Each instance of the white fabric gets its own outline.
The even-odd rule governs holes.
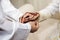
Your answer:
[[[20,20],[18,18],[22,16],[24,14],[22,13],[11,4],[10,0],[2,0],[1,3],[2,8],[5,14],[5,15],[9,15],[11,17],[16,20]],[[4,4],[4,5],[3,6],[3,4]]]
[[[40,17],[39,20],[40,20],[40,23],[43,20],[47,19],[53,16],[54,17],[55,16],[55,17],[59,17],[59,18],[56,19],[60,19],[60,9],[59,8],[60,8],[60,0],[53,0],[52,3],[49,4],[47,7],[39,11],[40,14]],[[49,28],[46,29],[47,29],[41,32],[40,34],[41,34],[41,36],[39,40],[60,40],[59,36],[60,37],[60,33],[59,32],[60,30],[59,30],[60,29],[60,26],[59,25],[60,25],[60,22],[56,22],[56,24],[54,24],[54,26],[52,25],[52,27],[50,25]],[[50,23],[51,21],[47,23]],[[42,37],[42,35],[45,35]],[[58,20],[59,21],[59,20]],[[44,24],[43,24],[44,25]],[[47,25],[48,25],[48,24]],[[50,27],[51,27],[51,28]]]
[[[15,8],[11,3],[10,0],[0,0],[0,13],[2,16],[0,16],[1,18],[0,18],[0,22],[1,24],[0,24],[0,28],[2,28],[4,31],[0,31],[0,40],[26,40],[27,37],[31,29],[31,25],[29,23],[23,24],[22,23],[19,23],[19,17],[21,17],[24,14],[18,10],[20,10]],[[27,6],[25,8],[27,8]],[[23,10],[25,10],[23,9]],[[29,6],[30,7],[30,6]],[[33,8],[33,7],[32,7]],[[29,9],[29,8],[28,8]],[[30,10],[29,11],[30,11]]]
[[[43,20],[55,15],[55,14],[58,15],[58,16],[60,19],[59,14],[60,11],[59,10],[60,0],[53,0],[52,3],[51,3],[45,8],[39,11],[41,16],[40,17],[41,20]],[[57,14],[57,12],[58,12],[58,13]]]

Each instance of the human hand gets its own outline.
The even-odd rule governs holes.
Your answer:
[[[33,21],[29,21],[28,23],[31,25],[31,29],[30,33],[33,33],[37,31],[39,27],[39,24],[37,20]],[[23,20],[24,20],[24,19],[23,18]],[[22,23],[23,23],[23,22],[22,21]],[[26,23],[27,23],[28,22],[26,22]]]
[[[35,21],[37,19],[39,19],[37,18],[41,15],[37,12],[27,12],[18,20],[22,23],[25,23],[31,21]]]
[[[29,32],[33,33],[37,31],[39,27],[39,23],[36,21],[30,21],[29,23],[31,26],[31,31]]]
[[[38,14],[40,13],[34,12],[35,13],[31,12],[26,12],[25,15],[24,15],[20,18],[19,19],[20,22],[23,23],[27,23],[28,22],[31,26],[31,31],[29,32],[33,33],[37,31],[39,27],[39,24],[37,20],[40,15]]]

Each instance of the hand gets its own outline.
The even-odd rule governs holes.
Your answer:
[[[37,31],[39,27],[39,24],[37,20],[33,21],[31,21],[27,22],[31,25],[31,31],[29,32],[33,33]],[[20,20],[22,20],[21,18]],[[23,20],[25,20],[24,18]]]
[[[29,22],[31,26],[31,31],[29,32],[33,33],[37,31],[39,27],[39,23],[36,21],[33,21]]]
[[[39,25],[38,21],[36,21],[39,16],[40,16],[39,13],[35,12],[36,13],[30,12],[26,12],[25,15],[23,15],[20,19],[19,17],[19,21],[22,23],[26,23],[29,22],[31,26],[31,31],[29,32],[33,33],[37,31],[39,27]]]
[[[26,12],[19,20],[21,23],[25,23],[30,21],[34,21],[41,15],[39,13],[35,12]]]
[[[29,32],[33,33],[37,31],[39,27],[39,24],[37,20],[33,21],[31,21],[27,22],[31,25],[31,31]],[[23,21],[25,20],[24,18]],[[21,18],[20,20],[22,20]],[[22,22],[21,21],[21,23],[22,23]]]

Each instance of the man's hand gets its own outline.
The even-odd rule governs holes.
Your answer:
[[[28,23],[31,25],[31,31],[29,32],[33,33],[37,31],[39,27],[39,24],[37,20],[33,21],[29,21]],[[20,20],[24,20],[19,22],[24,23],[23,21],[26,19],[22,18],[24,19],[20,18]],[[27,22],[26,22],[26,23],[27,23]]]
[[[35,21],[37,19],[39,19],[37,18],[41,15],[37,12],[26,12],[21,18],[19,21],[22,23],[25,23],[31,21]]]
[[[36,21],[33,21],[29,22],[31,26],[31,31],[29,32],[33,33],[37,31],[39,27],[39,23]]]

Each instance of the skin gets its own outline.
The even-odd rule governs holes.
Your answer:
[[[31,26],[31,31],[29,32],[33,33],[37,31],[39,27],[39,23],[36,21],[33,21],[29,22]]]
[[[25,23],[30,21],[34,21],[37,20],[40,15],[39,13],[36,12],[27,12],[21,17],[20,21],[21,21],[21,23]],[[21,20],[22,20],[22,21]]]
[[[20,19],[19,17],[19,21],[22,23],[28,23],[26,22],[30,23],[31,27],[31,31],[29,32],[33,33],[37,31],[39,27],[39,24],[37,20],[40,15],[38,14],[40,13],[34,12],[26,12]]]

